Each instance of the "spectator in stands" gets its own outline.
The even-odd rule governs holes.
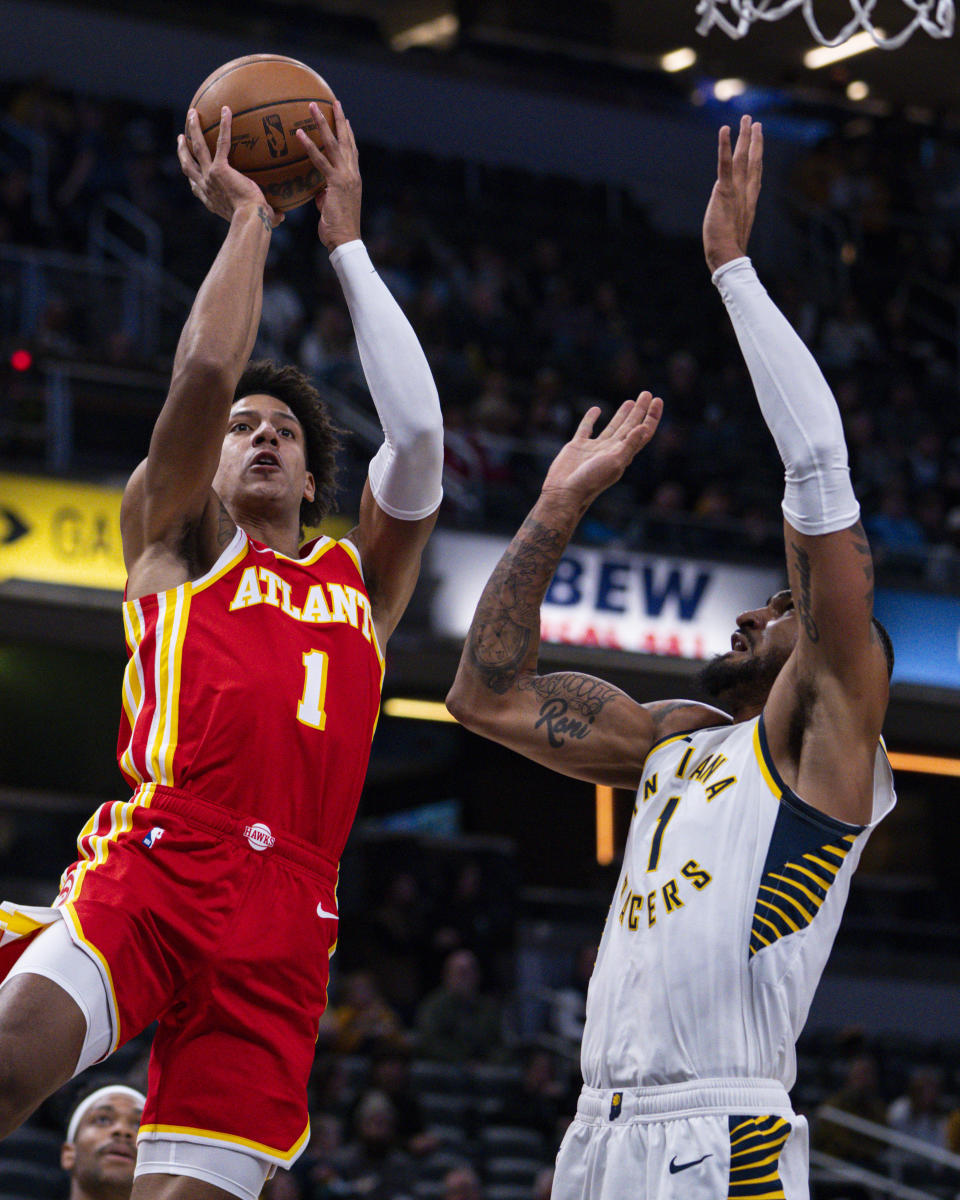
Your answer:
[[[578,1053],[582,1037],[585,1018],[587,992],[597,953],[597,944],[593,940],[581,944],[576,953],[569,982],[566,986],[556,990],[553,995],[550,1022],[553,1032],[566,1041],[572,1052]]]
[[[480,970],[476,957],[470,950],[460,949],[451,953],[445,961],[442,986],[427,996],[419,1008],[417,1015],[418,1050],[423,1057],[459,1064],[495,1060],[501,1056],[502,1048],[501,1016],[497,1002],[480,992]]]
[[[946,1119],[945,1128],[945,1137],[946,1147],[951,1153],[960,1154],[960,1106],[951,1111]]]
[[[286,360],[294,356],[298,347],[304,318],[304,305],[298,293],[282,275],[276,257],[268,257],[263,278],[263,293],[261,319],[253,354],[257,357]]]
[[[543,1135],[546,1144],[552,1148],[560,1141],[556,1136],[561,1115],[568,1115],[576,1106],[576,1091],[572,1092],[558,1077],[553,1054],[541,1047],[532,1047],[526,1054],[521,1077],[509,1090],[505,1098],[500,1119],[505,1123],[532,1130]]]
[[[510,986],[511,981],[514,914],[510,901],[511,889],[505,886],[502,878],[493,879],[476,858],[470,858],[458,864],[452,888],[438,918],[439,924],[434,936],[434,948],[438,953],[437,966],[455,949],[469,949],[476,955],[482,975],[495,988]]]
[[[311,1112],[311,1136],[307,1151],[297,1162],[290,1172],[280,1171],[268,1182],[266,1195],[272,1200],[325,1200],[338,1194],[342,1195],[346,1189],[333,1162],[342,1148],[342,1121],[331,1115]]]
[[[531,1192],[531,1196],[530,1200],[550,1200],[552,1190],[554,1171],[553,1167],[544,1167],[539,1171],[535,1177]]]
[[[379,905],[369,915],[363,938],[366,951],[365,960],[374,965],[378,981],[385,997],[407,1023],[414,1021],[417,1005],[426,991],[425,962],[429,940],[426,905],[416,876],[411,871],[400,871],[389,879]]]
[[[315,1057],[308,1086],[308,1102],[312,1121],[317,1113],[334,1116],[345,1121],[355,1108],[356,1094],[352,1086],[342,1057],[332,1053],[326,1054],[321,1053]]]
[[[844,1085],[840,1090],[827,1098],[822,1108],[830,1107],[879,1125],[886,1125],[886,1106],[879,1092],[876,1060],[868,1054],[859,1054],[850,1061]],[[814,1148],[830,1155],[868,1167],[876,1167],[886,1149],[886,1143],[877,1139],[835,1123],[818,1109],[811,1139]]]
[[[331,1030],[330,1041],[332,1049],[339,1054],[368,1054],[375,1046],[387,1043],[403,1045],[405,1037],[400,1018],[382,996],[372,972],[358,969],[344,980],[342,1002],[329,1009],[329,1020],[325,1016],[321,1023]]]
[[[70,1180],[69,1200],[129,1200],[137,1157],[136,1140],[145,1099],[141,1092],[120,1084],[98,1087],[83,1097],[72,1112],[61,1154],[61,1166],[68,1172]]]
[[[946,1116],[943,1100],[943,1072],[935,1066],[926,1065],[915,1068],[911,1074],[907,1092],[893,1101],[887,1110],[887,1122],[892,1129],[942,1148],[946,1145]]]
[[[897,552],[921,551],[925,544],[923,529],[910,512],[907,490],[901,481],[893,480],[884,492],[879,511],[865,519],[864,524],[872,542],[878,551]]]
[[[444,1178],[443,1185],[443,1200],[484,1200],[479,1177],[472,1167],[464,1165],[451,1169]]]
[[[400,1147],[412,1156],[419,1157],[430,1153],[439,1147],[441,1138],[428,1128],[416,1090],[411,1085],[409,1051],[395,1044],[386,1043],[376,1048],[372,1054],[371,1083],[373,1088],[383,1093],[393,1104],[396,1115],[396,1133]]]
[[[877,361],[880,356],[880,346],[873,327],[863,314],[858,301],[851,292],[842,297],[837,312],[825,321],[821,333],[818,355],[825,369],[847,370],[860,363]]]
[[[370,1091],[363,1097],[356,1111],[354,1138],[332,1156],[331,1165],[345,1185],[339,1194],[362,1196],[367,1200],[408,1200],[413,1197],[415,1179],[411,1159],[399,1148],[396,1129],[397,1115],[393,1104],[381,1091]]]

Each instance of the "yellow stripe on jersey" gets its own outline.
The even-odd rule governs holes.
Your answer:
[[[728,1186],[728,1200],[786,1200],[778,1168],[779,1161],[783,1148],[792,1132],[792,1126],[784,1119],[771,1116],[759,1116],[749,1118],[729,1117],[730,1143],[730,1176]]]
[[[197,580],[190,582],[189,587],[192,594],[196,594],[211,586],[219,580],[242,561],[250,551],[249,542],[245,534],[237,550],[223,565]]]
[[[761,740],[759,718],[755,726],[752,741],[754,752],[761,774],[773,795],[778,799],[782,798],[783,791],[771,769],[772,764],[768,763]]]
[[[782,901],[788,904],[800,914],[801,919],[807,925],[817,913],[808,911],[806,907],[797,899],[781,888],[777,888],[769,884],[761,884],[760,890],[769,892],[775,895]],[[778,878],[777,874],[771,873],[767,878]]]
[[[810,840],[817,842],[829,832],[782,805],[771,838],[770,849],[758,889],[748,954],[750,958],[772,944],[770,938],[761,932],[760,926],[775,932],[774,942],[808,926],[816,917],[846,856],[856,839],[856,834],[844,835],[816,847],[810,847]]]
[[[353,544],[345,539],[335,543],[346,553],[353,563],[362,581],[364,577],[361,563],[358,552]],[[381,678],[380,683],[381,691],[385,672],[385,659],[381,649],[371,614],[371,631],[372,637],[371,641],[381,668]]]
[[[174,758],[178,743],[179,731],[179,705],[183,647],[187,628],[192,596],[192,591],[188,584],[182,591],[182,608],[179,615],[170,666],[169,723],[167,743],[164,766],[165,782],[174,784]]]
[[[321,535],[309,555],[292,557],[270,549],[277,559],[305,565],[313,565],[325,554],[335,546],[339,544],[336,540],[326,535]]]
[[[283,1151],[259,1142],[238,1136],[210,1130],[184,1126],[156,1124],[140,1125],[140,1135],[154,1133],[175,1135],[189,1142],[212,1142],[230,1146],[244,1146],[271,1160],[281,1164],[288,1163],[297,1157],[308,1139],[310,1132],[309,1120],[306,1127],[289,1151]]]
[[[823,901],[825,895],[817,896],[799,881],[789,876],[776,873],[771,873],[770,877],[784,883],[796,888],[804,894],[818,910]],[[789,868],[796,869],[795,864],[789,864]]]
[[[124,602],[122,607],[125,635],[129,656],[123,679],[122,702],[124,713],[131,732],[130,739],[120,758],[120,769],[133,787],[139,784],[143,778],[134,761],[132,747],[134,728],[143,706],[145,692],[143,670],[139,652],[144,633],[144,624],[139,601]]]
[[[153,781],[168,785],[173,785],[173,757],[177,746],[181,660],[183,645],[190,605],[190,593],[188,584],[157,595],[154,677],[155,711],[148,735],[146,754],[148,773]]]
[[[100,965],[108,987],[113,1037],[107,1054],[111,1054],[117,1049],[120,1037],[120,1020],[115,988],[109,965],[106,959],[96,946],[85,937],[80,920],[72,903],[67,903],[62,905],[65,920],[71,930],[74,941],[78,942],[88,949]]]
[[[16,938],[26,936],[45,926],[44,922],[38,921],[25,915],[14,908],[4,905],[0,905],[0,932],[4,933],[8,932]]]

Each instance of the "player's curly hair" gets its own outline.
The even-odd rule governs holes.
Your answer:
[[[307,470],[313,475],[316,487],[313,501],[303,500],[300,507],[300,528],[317,526],[328,513],[334,510],[338,469],[337,456],[341,443],[342,431],[334,423],[322,398],[307,376],[298,368],[290,365],[280,366],[271,360],[265,359],[249,362],[238,382],[234,395],[234,403],[244,397],[258,394],[269,395],[286,404],[297,417],[305,436]]]

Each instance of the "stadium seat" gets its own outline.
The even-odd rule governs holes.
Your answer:
[[[412,1062],[410,1066],[411,1084],[417,1092],[451,1093],[460,1095],[465,1093],[467,1081],[465,1071],[459,1065],[419,1059]]]
[[[39,1164],[58,1164],[61,1147],[65,1136],[52,1131],[27,1124],[14,1131],[3,1142],[1,1151],[3,1159],[16,1159]]]
[[[485,1164],[484,1172],[488,1185],[512,1185],[529,1189],[538,1173],[546,1164],[543,1159],[512,1156],[490,1157]]]
[[[484,1192],[484,1200],[529,1200],[530,1194],[530,1186],[519,1186],[511,1184],[498,1184],[488,1186]]]
[[[480,1145],[485,1157],[517,1156],[531,1158],[545,1157],[545,1149],[542,1136],[533,1130],[509,1125],[489,1125],[480,1132]]]

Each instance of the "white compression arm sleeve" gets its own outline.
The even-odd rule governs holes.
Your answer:
[[[391,516],[405,520],[418,520],[436,511],[442,499],[443,429],[437,389],[420,343],[403,312],[373,266],[362,240],[354,240],[335,248],[329,257],[340,281],[353,324],[364,374],[386,438],[369,467],[370,488],[379,506]]]
[[[847,452],[840,414],[831,390],[809,351],[762,286],[749,258],[741,257],[722,265],[713,276],[733,324],[766,423],[773,436],[787,472],[782,510],[790,525],[803,534],[818,535],[839,531],[856,523],[860,510],[850,480]]]

